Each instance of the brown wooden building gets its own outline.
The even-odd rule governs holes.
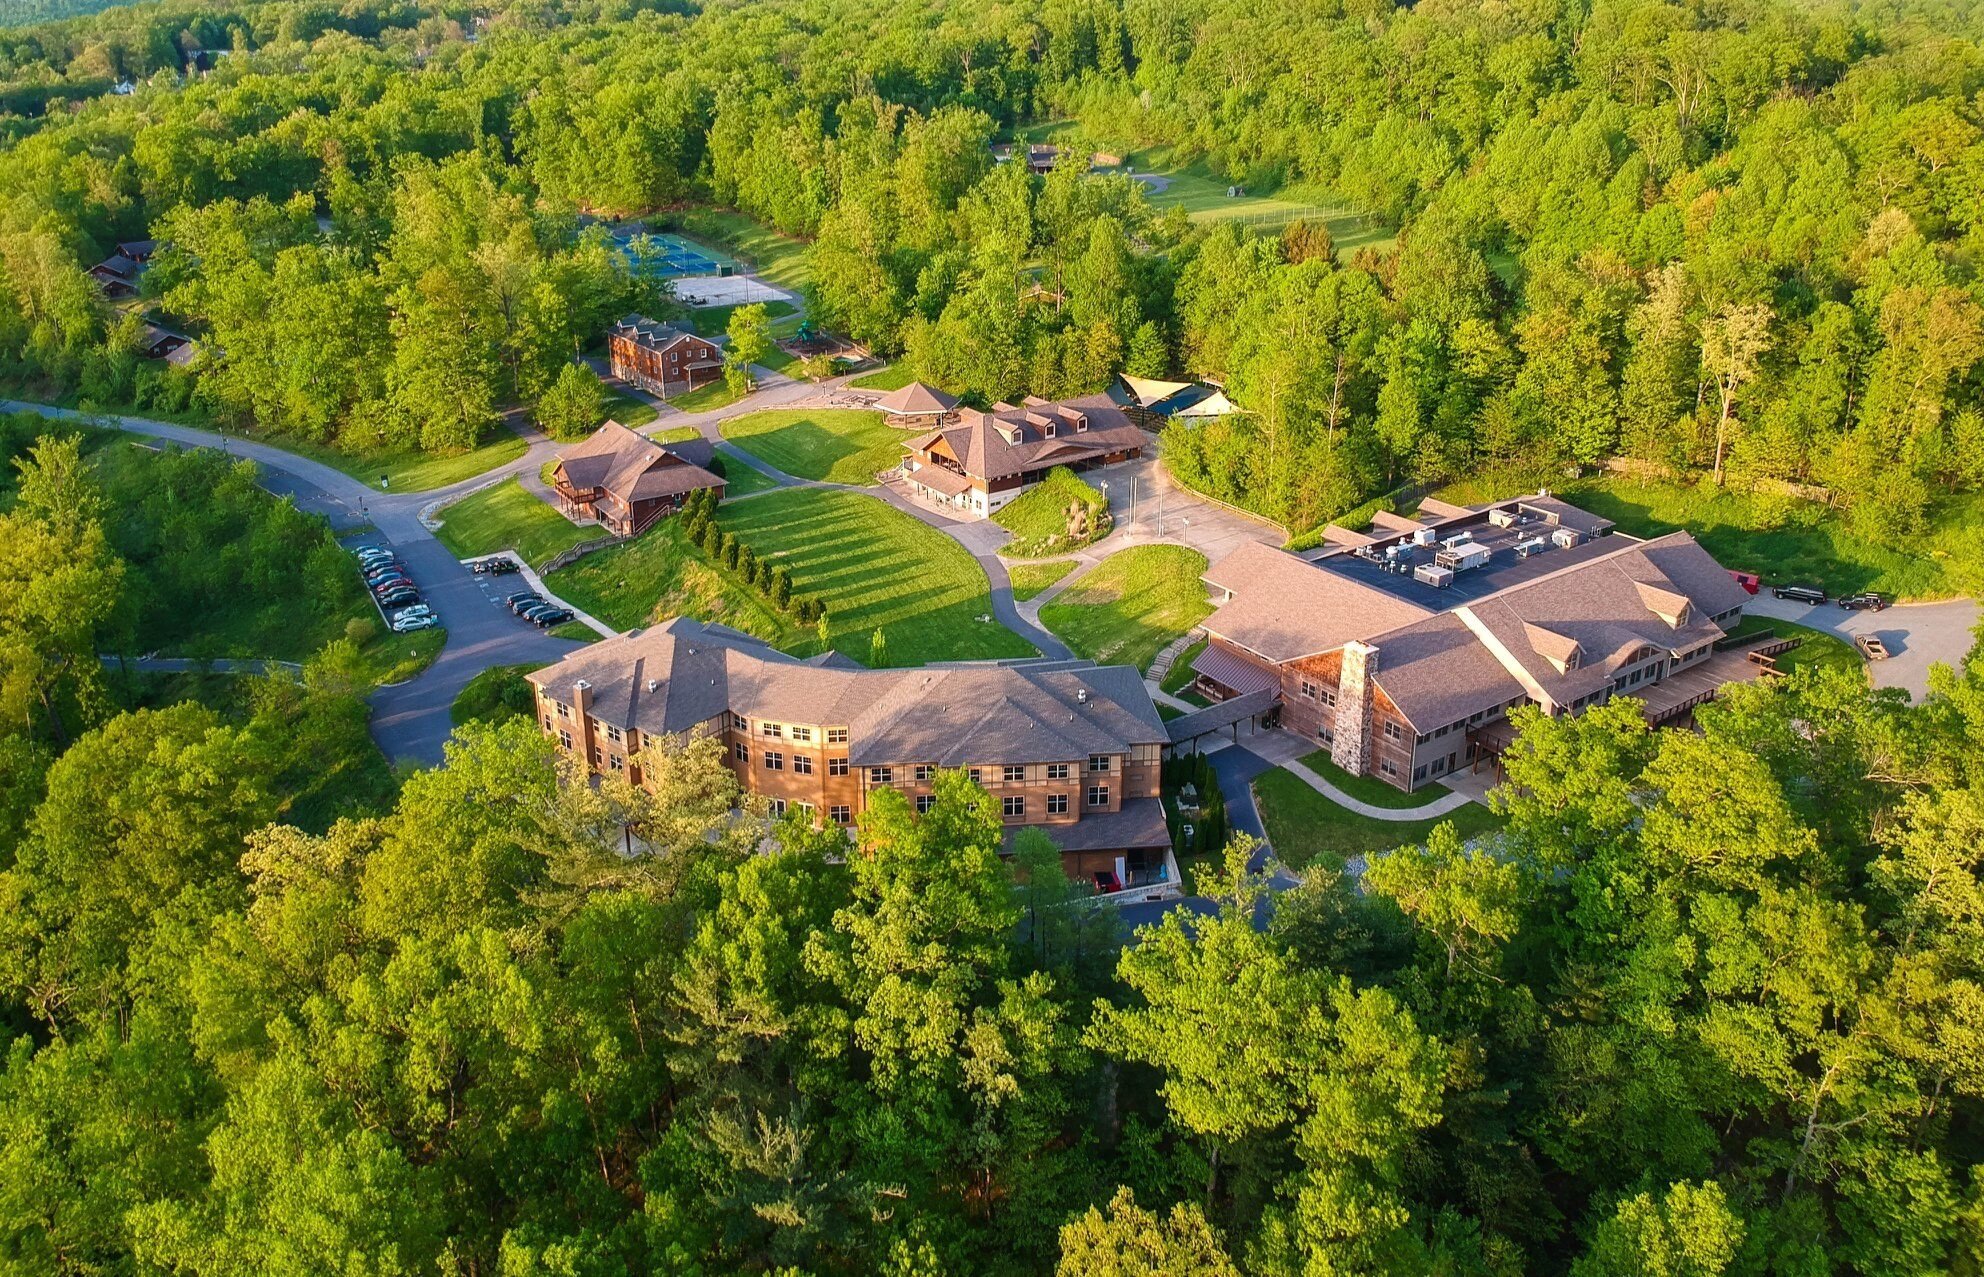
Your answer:
[[[721,496],[725,480],[616,422],[607,421],[588,439],[559,455],[551,480],[562,513],[573,519],[594,519],[616,536],[632,536],[646,530],[658,518],[679,508],[691,492],[712,487]]]
[[[722,374],[723,356],[717,343],[678,326],[633,315],[618,321],[608,333],[610,369],[615,376],[666,400],[715,381]]]
[[[966,665],[870,671],[832,655],[801,662],[739,632],[678,618],[591,646],[529,676],[541,728],[598,773],[624,773],[640,784],[637,755],[646,740],[659,734],[706,733],[721,736],[731,766],[746,791],[769,797],[777,814],[800,814],[818,823],[851,826],[877,790],[899,789],[919,812],[929,806],[939,770],[965,770],[997,801],[1009,832],[1038,825],[1062,847],[1066,870],[1109,891],[1176,881],[1159,793],[1160,761],[1169,736],[1136,669],[1065,661],[1015,666]]]
[[[996,511],[1058,466],[1081,470],[1140,457],[1150,439],[1108,395],[1097,394],[1055,403],[1030,397],[1020,405],[998,404],[991,413],[961,409],[950,423],[909,440],[903,468],[904,482],[924,500],[982,518]]]

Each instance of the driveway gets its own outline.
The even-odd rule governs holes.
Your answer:
[[[1850,643],[1858,635],[1877,635],[1892,655],[1888,660],[1869,662],[1868,668],[1875,686],[1902,688],[1918,699],[1927,694],[1929,668],[1938,663],[1958,668],[1976,640],[1973,632],[1980,618],[1978,601],[1965,599],[1893,606],[1880,612],[1844,610],[1832,603],[1813,606],[1777,599],[1766,591],[1745,603],[1746,613],[1784,620],[1831,633]]]
[[[1212,564],[1246,543],[1256,542],[1280,546],[1287,534],[1275,524],[1233,510],[1182,488],[1168,475],[1155,456],[1149,456],[1087,472],[1082,477],[1092,485],[1106,490],[1116,529],[1086,552],[1100,557],[1129,546],[1158,541],[1189,546],[1202,552]]]

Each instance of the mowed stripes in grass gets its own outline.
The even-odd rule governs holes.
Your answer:
[[[827,606],[832,646],[861,661],[869,660],[872,634],[879,629],[885,637],[884,665],[909,667],[934,661],[1007,658],[1034,655],[1034,647],[990,617],[990,586],[980,565],[953,539],[875,498],[848,492],[817,489],[793,489],[719,507],[718,525],[792,574],[794,593],[819,597]],[[819,651],[818,635],[807,635],[788,649],[803,654]]]

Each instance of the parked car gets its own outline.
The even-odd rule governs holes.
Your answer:
[[[505,604],[513,607],[520,602],[537,599],[541,597],[536,591],[527,589],[512,593],[504,599]]]
[[[515,599],[510,604],[511,610],[517,615],[522,616],[531,608],[545,605],[545,601],[539,596],[534,594]]]
[[[1865,658],[1871,661],[1888,659],[1890,653],[1880,638],[1874,635],[1859,635],[1854,638],[1855,646]]]
[[[403,567],[396,563],[388,563],[365,571],[363,575],[369,581],[375,581],[391,575],[406,575]]]
[[[430,614],[418,616],[401,616],[392,623],[392,628],[395,632],[404,633],[439,627],[441,623],[439,618]]]
[[[572,619],[574,615],[569,609],[554,607],[549,609],[541,610],[532,617],[533,623],[542,628],[548,628]]]
[[[540,601],[525,607],[519,614],[523,619],[534,622],[543,613],[560,610],[557,606],[545,601]]]
[[[409,586],[398,589],[380,597],[379,602],[382,607],[389,608],[396,608],[418,602],[420,597],[417,591]]]
[[[1850,610],[1865,610],[1880,611],[1889,606],[1888,601],[1879,593],[1868,591],[1840,597],[1836,602],[1840,608]]]
[[[1823,590],[1814,587],[1794,585],[1773,587],[1772,593],[1776,599],[1818,605],[1827,601],[1827,597]]]
[[[406,607],[399,612],[397,619],[401,619],[412,616],[425,616],[433,614],[430,606],[424,603],[416,603]]]
[[[1758,594],[1761,586],[1761,579],[1757,574],[1731,569],[1729,573],[1739,586],[1749,594],[1754,595]]]
[[[500,575],[515,573],[520,570],[520,565],[506,557],[479,559],[472,564],[472,571],[479,574]]]
[[[401,588],[411,588],[414,584],[411,579],[399,574],[395,574],[370,583],[373,592],[378,595]]]
[[[384,549],[376,549],[362,552],[357,555],[358,561],[363,565],[368,565],[395,560],[397,556],[393,551]]]

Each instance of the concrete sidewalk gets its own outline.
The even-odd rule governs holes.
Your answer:
[[[1293,733],[1278,729],[1256,734],[1245,747],[1251,752],[1286,770],[1344,809],[1374,820],[1398,823],[1409,823],[1447,815],[1475,801],[1470,795],[1450,790],[1422,805],[1404,808],[1393,808],[1374,805],[1353,797],[1299,760],[1318,747]]]
[[[503,551],[497,553],[460,561],[466,566],[493,559],[502,559],[517,563],[519,571],[513,575],[520,576],[528,586],[547,601],[572,612],[574,617],[605,638],[618,637],[620,632],[554,593],[532,567],[513,552]]]

